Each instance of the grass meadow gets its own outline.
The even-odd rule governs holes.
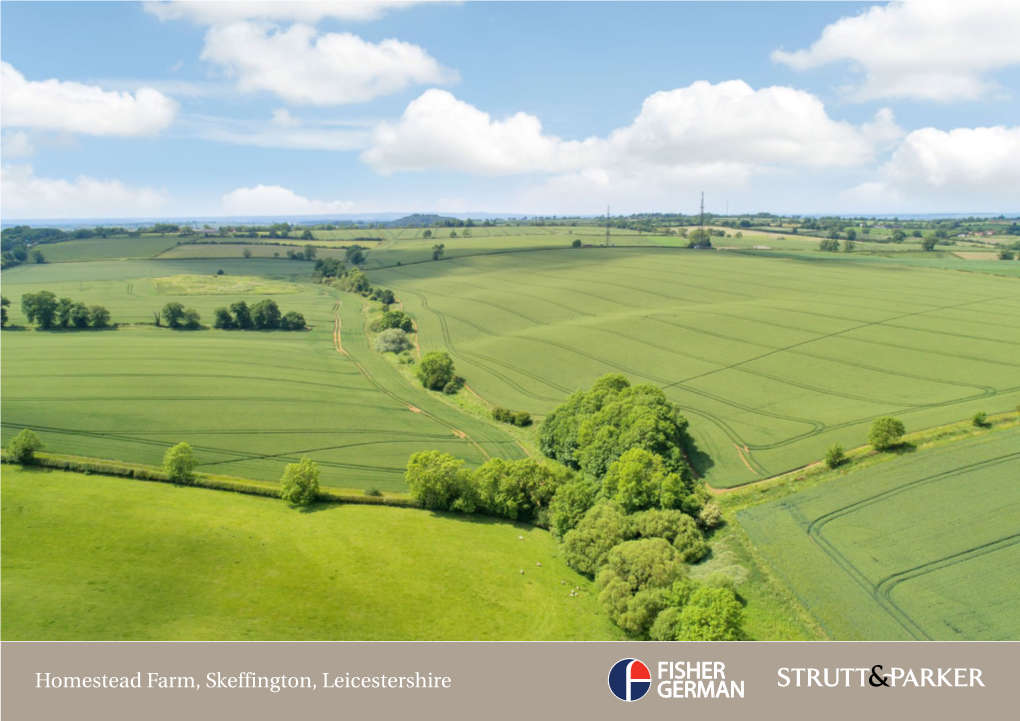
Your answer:
[[[393,288],[419,322],[421,350],[447,349],[474,390],[492,403],[544,416],[573,391],[612,371],[662,387],[688,414],[697,448],[693,462],[711,485],[731,488],[816,461],[833,442],[852,447],[865,443],[870,422],[880,415],[897,415],[912,429],[931,427],[966,417],[979,410],[993,413],[1013,408],[1020,399],[1020,287],[1014,279],[882,263],[821,261],[705,251],[594,248],[533,253],[479,256],[391,268],[371,274],[375,282]]]
[[[339,487],[404,491],[403,469],[411,452],[439,448],[479,465],[490,455],[519,458],[524,452],[507,433],[494,425],[472,419],[406,382],[392,365],[370,350],[363,330],[362,299],[304,282],[311,263],[252,259],[225,266],[228,276],[212,277],[220,266],[210,261],[162,261],[25,266],[4,273],[5,294],[13,298],[12,323],[21,323],[20,294],[44,289],[109,308],[115,323],[136,324],[114,330],[9,330],[4,332],[2,419],[3,442],[26,426],[38,431],[51,452],[158,464],[166,448],[182,440],[194,445],[202,471],[265,480],[279,480],[284,465],[307,455],[321,465],[324,484]],[[302,332],[176,331],[145,325],[166,302],[177,301],[200,312],[205,323],[211,323],[214,308],[239,300],[256,303],[263,297],[273,297],[284,311],[302,311],[311,329]],[[341,322],[342,353],[333,345],[336,319]],[[181,278],[206,274],[209,284],[184,283]],[[246,281],[256,275],[269,278],[261,289]],[[228,284],[245,280],[231,292]]]
[[[1016,600],[1020,595],[1020,538],[1017,521],[1020,516],[1020,497],[1017,493],[1017,469],[1020,464],[1020,433],[1015,426],[915,454],[909,446],[895,460],[850,472],[836,480],[740,511],[736,517],[752,542],[831,638],[845,640],[1014,640],[1020,637],[1020,619],[1016,612]]]
[[[597,606],[592,582],[575,573],[559,557],[556,541],[546,531],[491,519],[438,515],[416,510],[363,506],[317,506],[299,513],[277,500],[131,480],[4,466],[2,476],[2,637],[6,640],[609,640],[624,638]],[[582,588],[577,598],[568,594],[576,585]]]

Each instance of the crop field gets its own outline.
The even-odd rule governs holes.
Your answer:
[[[4,330],[2,422],[3,442],[26,426],[36,430],[52,452],[157,464],[168,446],[184,440],[194,445],[201,470],[263,480],[279,480],[284,465],[306,456],[320,463],[324,485],[404,491],[403,469],[411,452],[430,449],[449,451],[477,466],[489,455],[520,458],[524,452],[507,433],[488,423],[474,420],[407,383],[390,363],[370,350],[363,328],[362,299],[305,282],[311,263],[252,259],[223,264],[217,261],[157,261],[23,266],[4,272],[4,294],[13,300],[11,323],[21,324],[20,295],[44,289],[91,304],[106,305],[115,323],[132,324],[112,331]],[[303,332],[175,331],[145,325],[164,304],[175,300],[200,311],[204,323],[211,323],[214,308],[242,299],[252,302],[273,296],[283,311],[302,312],[311,329]],[[293,292],[269,296],[248,294],[247,285],[232,294],[194,295],[196,284],[187,284],[184,296],[156,292],[156,284],[203,274],[215,285],[261,275]],[[218,269],[225,269],[226,279],[212,279]],[[341,353],[334,334],[339,323]]]
[[[66,241],[43,245],[39,248],[44,254],[47,261],[51,263],[125,259],[154,257],[176,245],[181,240],[177,237],[148,236],[137,238],[119,236],[105,239],[99,238]]]
[[[908,452],[887,463],[857,471],[811,489],[741,511],[737,517],[755,545],[832,638],[854,640],[1020,640],[1020,618],[1015,609],[1020,594],[1020,496],[1016,490],[1020,463],[1020,433],[1015,427],[961,441],[914,456]]]
[[[159,259],[193,259],[202,258],[219,259],[243,259],[245,249],[249,250],[254,258],[281,258],[286,259],[287,252],[294,249],[301,250],[305,244],[296,242],[283,245],[279,245],[268,243],[260,243],[254,239],[249,243],[191,243],[174,246],[159,255]],[[332,257],[343,258],[345,254],[344,249],[325,247],[316,243],[317,257]]]
[[[2,637],[6,640],[475,640],[617,640],[623,636],[598,608],[592,582],[571,571],[559,556],[552,535],[536,528],[488,519],[437,515],[417,510],[364,506],[313,507],[310,513],[299,513],[277,500],[131,480],[4,466],[2,476]],[[575,598],[567,592],[576,585],[583,589]]]
[[[896,414],[912,431],[958,420],[980,410],[990,413],[1012,409],[1020,400],[1020,286],[1016,279],[872,262],[822,262],[709,251],[595,248],[470,257],[374,270],[373,282],[393,288],[419,322],[421,350],[448,349],[470,386],[489,402],[542,415],[606,372],[617,372],[662,387],[689,417],[696,446],[691,460],[705,479],[716,487],[733,487],[817,461],[833,442],[852,447],[864,444],[873,418]]]

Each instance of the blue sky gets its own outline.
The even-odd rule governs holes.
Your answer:
[[[1008,212],[1020,209],[1020,67],[1018,3],[992,1],[961,4],[785,3],[441,2],[365,5],[345,3],[234,4],[226,15],[202,3],[66,2],[6,2],[0,7],[3,77],[3,216],[9,218],[354,213],[393,211],[576,213],[663,211],[694,212],[702,188],[710,210],[794,212]]]

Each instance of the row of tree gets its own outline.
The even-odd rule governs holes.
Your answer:
[[[223,306],[214,310],[214,327],[223,330],[303,330],[307,327],[304,316],[295,310],[282,314],[276,302],[271,299],[266,299],[249,307],[245,301],[237,301],[230,305],[229,309]]]
[[[85,303],[68,298],[59,298],[51,291],[41,291],[34,293],[23,294],[21,301],[22,312],[28,321],[44,329],[59,328],[105,328],[111,325],[111,315],[104,306],[96,305],[87,306]],[[6,325],[7,316],[5,307],[4,312],[4,324]],[[3,306],[9,305],[9,301],[3,299]]]

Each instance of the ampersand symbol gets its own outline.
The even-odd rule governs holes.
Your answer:
[[[882,669],[882,665],[876,665],[872,667],[872,673],[869,682],[871,686],[875,687],[884,686],[888,686],[888,679],[883,676],[879,676],[875,669]]]

